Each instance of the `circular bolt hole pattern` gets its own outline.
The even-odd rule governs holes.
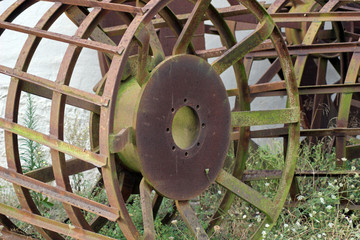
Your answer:
[[[175,145],[174,147],[173,145],[172,150],[175,151],[176,149]]]
[[[205,128],[206,124],[204,123],[202,123],[201,127],[202,125],[202,128]]]
[[[184,100],[185,104],[187,101],[186,97]]]
[[[166,132],[170,132],[170,128],[166,128]]]
[[[185,156],[188,156],[188,152],[185,152]]]
[[[196,105],[196,109],[199,109],[201,107],[198,105]]]
[[[175,109],[173,108],[171,108],[171,112],[174,113]]]

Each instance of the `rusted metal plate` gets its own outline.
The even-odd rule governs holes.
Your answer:
[[[206,189],[214,180],[224,161],[228,146],[230,129],[230,108],[225,89],[221,80],[208,63],[197,57],[189,55],[179,55],[168,59],[159,65],[153,72],[143,91],[138,108],[138,113],[136,121],[136,142],[139,153],[142,173],[150,184],[161,194],[171,199],[186,200],[193,198]],[[198,123],[194,127],[194,131],[198,131],[192,143],[186,148],[179,147],[174,140],[172,126],[176,112],[183,107],[190,107],[198,119]]]

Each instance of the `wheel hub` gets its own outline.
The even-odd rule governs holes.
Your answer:
[[[164,61],[153,70],[149,79],[142,92],[138,106],[136,120],[136,142],[142,174],[153,187],[161,194],[169,198],[181,200],[187,200],[196,196],[206,189],[214,180],[218,172],[223,165],[228,147],[231,121],[230,114],[230,108],[225,88],[220,78],[206,61],[198,57],[189,55],[177,55]]]

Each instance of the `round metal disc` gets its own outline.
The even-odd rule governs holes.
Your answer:
[[[178,55],[169,58],[160,64],[152,71],[151,76],[144,88],[139,104],[136,122],[136,141],[142,173],[149,183],[161,194],[171,199],[188,200],[200,194],[214,181],[217,174],[223,165],[228,148],[231,122],[230,108],[225,88],[220,78],[206,61],[198,57],[190,55]],[[192,110],[192,119],[197,119],[198,126],[192,126],[197,131],[192,143],[186,147],[179,147],[174,140],[173,125],[174,117],[179,110],[185,107]],[[184,129],[184,136],[189,129]],[[186,123],[186,113],[183,117]]]

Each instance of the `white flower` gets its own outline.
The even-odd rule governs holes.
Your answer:
[[[303,200],[305,197],[301,195],[300,195],[296,198],[300,201]]]
[[[343,209],[345,210],[345,213],[349,212],[349,209],[347,208]]]
[[[270,225],[269,224],[265,224],[265,226],[267,229]]]
[[[248,215],[243,215],[243,219],[245,219],[247,216]]]
[[[356,169],[355,165],[354,167],[353,165],[351,168],[352,171],[355,171]]]
[[[221,227],[217,225],[215,225],[214,228],[215,233],[218,233],[221,229]]]
[[[176,225],[178,221],[177,220],[173,220],[170,222],[174,225]]]
[[[332,194],[331,197],[332,199],[336,199],[336,196]]]
[[[320,238],[323,236],[321,234],[317,234],[317,237]]]
[[[343,157],[340,159],[345,162],[346,160],[347,162],[347,158]]]
[[[296,224],[299,228],[301,225],[299,221],[297,221]]]
[[[343,187],[343,183],[339,183],[339,186],[342,187]]]
[[[357,173],[355,173],[354,178],[359,178],[359,174]]]
[[[310,215],[308,216],[313,217],[313,214],[311,213],[308,214]]]
[[[318,195],[321,196],[322,196],[322,192],[319,192]]]
[[[354,188],[355,188],[355,186],[353,184],[349,187]]]
[[[267,181],[265,184],[266,188],[267,187],[270,185]]]
[[[330,205],[329,204],[326,208],[327,210],[331,210],[333,207]]]
[[[337,183],[337,180],[335,178],[334,183]]]
[[[169,240],[174,240],[174,237],[170,236],[172,237],[169,237]]]
[[[334,225],[334,224],[330,222],[328,225],[331,229]]]
[[[324,198],[321,197],[320,200],[321,203],[324,204],[325,204]]]
[[[326,236],[326,233],[322,233],[323,236]]]
[[[352,193],[350,196],[350,199],[354,199],[355,197]]]
[[[287,228],[288,226],[288,224],[284,224],[284,228]]]
[[[263,236],[266,235],[266,231],[262,231],[262,234]]]
[[[219,189],[218,194],[220,195],[222,193]]]

